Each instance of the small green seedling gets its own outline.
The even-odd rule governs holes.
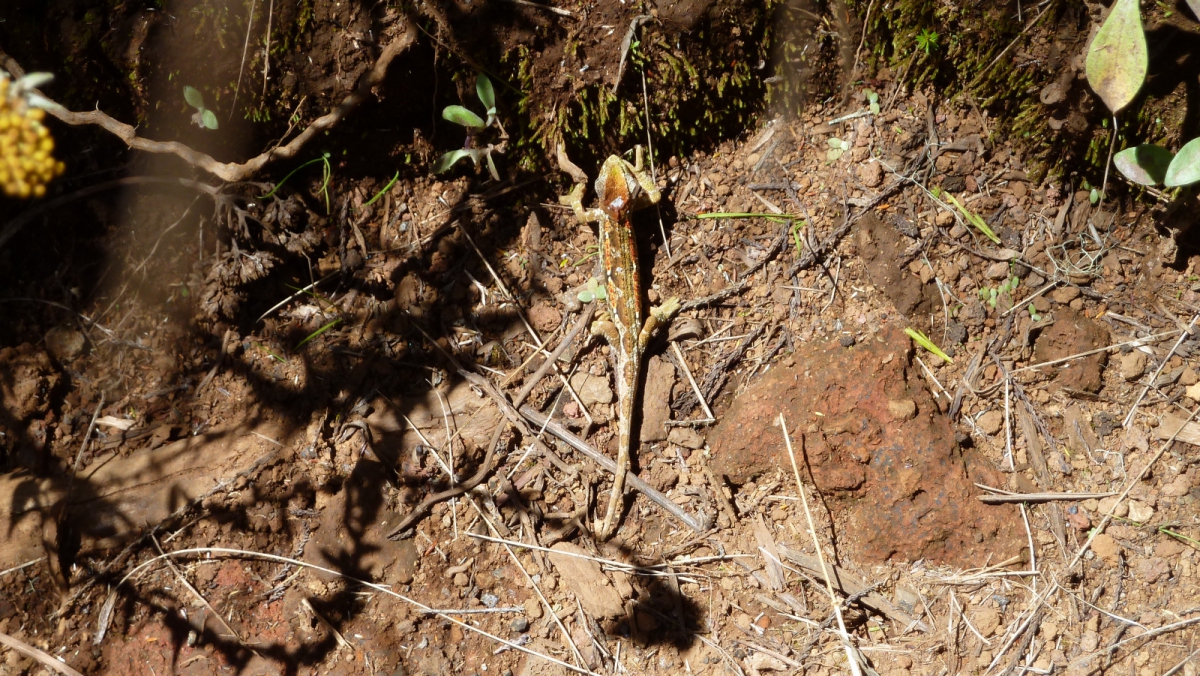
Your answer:
[[[940,36],[937,32],[929,29],[923,29],[920,33],[915,36],[916,43],[918,48],[924,50],[925,54],[929,55],[933,49],[937,47],[938,40]]]
[[[800,220],[802,221],[794,221],[791,226],[791,232],[795,247],[796,247],[796,254],[798,259],[803,257],[803,243],[801,237],[801,231],[806,225],[806,221]]]
[[[598,278],[593,277],[588,280],[586,287],[579,292],[577,297],[580,302],[589,303],[595,300],[603,300],[607,299],[607,295],[606,288],[600,283]]]
[[[874,115],[879,115],[881,110],[879,102],[879,95],[875,92],[871,90],[866,90],[864,93],[867,99],[870,111]]]
[[[833,162],[840,158],[850,146],[847,142],[839,138],[834,137],[827,140],[827,142],[829,149],[827,152],[827,158],[829,162]]]
[[[1033,322],[1040,322],[1042,319],[1042,317],[1031,302],[1027,307],[1029,311],[1030,317]]]
[[[1138,0],[1116,0],[1088,50],[1085,65],[1088,82],[1114,115],[1131,103],[1145,82],[1149,62],[1147,42],[1141,19]],[[1184,144],[1177,154],[1155,144],[1144,144],[1122,150],[1113,156],[1113,163],[1124,176],[1134,183],[1150,186],[1161,184],[1171,188],[1186,186],[1200,181],[1200,138],[1195,138]],[[1189,2],[1195,10],[1199,3]]]
[[[192,116],[192,121],[200,127],[212,130],[218,129],[218,121],[215,113],[205,107],[204,99],[201,93],[193,87],[189,86],[185,86],[183,92],[186,103],[198,111]]]
[[[503,153],[504,141],[507,137],[496,115],[495,93],[489,78],[481,72],[476,81],[476,94],[487,110],[486,121],[467,108],[457,105],[448,106],[443,111],[443,118],[464,127],[467,133],[463,148],[443,154],[438,159],[433,168],[433,173],[442,173],[449,170],[462,159],[470,158],[478,168],[481,159],[486,159],[489,172],[494,180],[500,180],[492,155],[495,152]],[[489,144],[485,147],[475,147],[475,138],[492,125],[497,127],[501,135],[501,144]]]
[[[924,333],[912,328],[907,328],[903,331],[922,347],[947,363],[953,363],[953,359],[947,355],[927,337]]]
[[[1011,292],[1015,291],[1019,284],[1019,278],[1015,276],[997,287],[987,288],[980,288],[979,295],[982,302],[986,302],[990,308],[995,309],[998,299],[1008,293],[1011,297]]]

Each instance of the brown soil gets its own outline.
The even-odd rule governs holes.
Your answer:
[[[410,18],[424,31],[364,107],[310,150],[331,153],[327,193],[317,163],[282,183],[226,186],[218,203],[182,189],[138,185],[83,197],[34,221],[0,249],[0,522],[0,630],[86,674],[465,673],[847,673],[824,576],[829,565],[855,649],[879,674],[1007,673],[1195,673],[1200,479],[1200,424],[1182,425],[1200,398],[1200,343],[1179,337],[1200,304],[1200,263],[1161,206],[1118,189],[1096,206],[1076,182],[1030,181],[1032,150],[993,134],[999,122],[974,105],[909,87],[898,72],[867,73],[883,107],[874,115],[850,71],[856,55],[815,34],[813,49],[842,59],[792,64],[815,93],[797,115],[768,120],[760,80],[740,88],[761,98],[718,120],[688,152],[659,152],[655,172],[665,200],[635,217],[648,303],[678,296],[686,304],[667,341],[651,343],[633,471],[708,531],[698,532],[640,492],[629,496],[616,539],[599,543],[590,534],[606,503],[612,475],[554,436],[501,410],[476,377],[513,399],[586,309],[578,295],[595,273],[597,235],[556,202],[566,183],[503,161],[501,183],[466,169],[430,177],[427,163],[463,139],[437,116],[451,102],[475,107],[471,54],[528,51],[527,97],[496,87],[515,152],[544,163],[527,131],[592,86],[615,83],[628,114],[644,116],[638,63],[616,83],[624,31],[645,8],[620,2],[562,2],[571,18],[519,3],[442,3],[411,10],[379,4],[319,0],[274,7],[273,52],[251,35],[242,86],[236,87],[248,23],[227,3],[187,0],[162,10],[69,3],[20,6],[0,29],[0,48],[28,67],[60,73],[57,97],[77,110],[100,106],[153,138],[178,140],[227,160],[257,152],[336,105],[373,61],[374,41]],[[526,402],[601,450],[615,456],[616,407],[608,347],[581,334]],[[731,28],[763,18],[760,4],[713,1],[663,3],[644,34],[682,54],[756,55],[763,35]],[[177,175],[179,163],[131,155],[94,130],[54,128],[72,171],[60,184],[64,193],[126,172]],[[177,90],[187,83],[231,103],[234,90],[261,117],[221,119],[222,135],[191,128]],[[474,491],[437,504],[396,539],[387,537],[426,498],[470,478],[494,452],[497,466]],[[570,152],[586,171],[623,140],[597,129],[574,136]],[[1095,493],[1093,497],[1016,506],[982,504],[987,490]],[[929,188],[946,190],[998,232],[1000,244],[983,237]],[[47,673],[31,656],[5,649],[0,674]],[[775,418],[785,413],[808,499],[804,505]],[[1022,59],[1052,51],[1054,33],[1038,26]],[[923,330],[953,363],[915,346],[901,331]],[[699,80],[693,105],[708,105],[718,83]],[[784,214],[768,218],[698,218],[713,211]],[[858,40],[844,14],[826,24]],[[270,168],[281,181],[300,161]],[[663,108],[648,91],[656,131]],[[1,204],[6,219],[30,205]]]

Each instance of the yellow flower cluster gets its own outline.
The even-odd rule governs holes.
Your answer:
[[[42,123],[46,111],[29,105],[24,94],[19,87],[12,87],[9,78],[0,70],[0,189],[8,196],[23,198],[43,196],[50,181],[64,172],[66,166],[53,158],[54,141],[48,128]]]

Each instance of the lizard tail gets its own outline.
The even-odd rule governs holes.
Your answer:
[[[631,425],[633,410],[633,397],[625,396],[620,403],[621,409],[618,422],[618,444],[617,471],[614,475],[614,479],[606,514],[598,533],[599,540],[609,540],[615,532],[618,513],[622,504],[627,474],[630,466]]]

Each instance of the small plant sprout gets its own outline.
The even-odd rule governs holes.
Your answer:
[[[1116,0],[1088,50],[1085,66],[1088,82],[1114,116],[1132,102],[1145,81],[1149,63],[1147,42],[1141,19],[1138,0]],[[1140,185],[1164,185],[1170,188],[1187,186],[1200,181],[1200,138],[1195,138],[1184,144],[1177,154],[1155,144],[1144,144],[1124,149],[1113,156],[1113,165],[1129,180]],[[1195,11],[1200,3],[1188,1]]]
[[[997,287],[987,288],[980,288],[979,295],[982,302],[986,302],[990,308],[995,309],[999,299],[1006,295],[1010,297],[1012,292],[1015,291],[1019,284],[1019,278],[1015,276]]]
[[[583,303],[589,303],[595,300],[604,300],[608,297],[605,287],[601,285],[597,277],[593,277],[588,280],[586,287],[579,292],[577,296],[578,300]]]
[[[879,102],[879,95],[872,90],[865,90],[864,93],[868,103],[869,109],[873,115],[879,115],[881,110]]]
[[[205,107],[203,95],[195,88],[190,86],[185,86],[183,91],[185,100],[188,105],[196,109],[196,113],[192,117],[192,121],[200,127],[212,130],[218,129],[218,121],[215,113]]]
[[[1036,323],[1041,321],[1042,317],[1032,303],[1027,305],[1031,320]]]
[[[947,363],[953,363],[953,359],[949,356],[937,346],[922,332],[912,328],[907,328],[903,331],[922,347]]]
[[[496,115],[495,93],[489,78],[481,72],[476,81],[476,94],[486,109],[486,120],[464,106],[452,105],[443,109],[443,118],[466,128],[466,137],[463,148],[446,153],[439,157],[433,168],[433,173],[442,173],[449,170],[462,159],[470,158],[478,168],[481,159],[486,159],[489,172],[494,180],[501,180],[491,154],[498,152],[503,153],[504,145],[507,136]],[[489,144],[485,147],[476,147],[476,137],[489,128],[495,126],[499,131],[502,141],[498,144]]]
[[[839,138],[834,137],[827,140],[827,144],[829,148],[827,152],[827,161],[833,162],[840,158],[849,147],[847,142]]]
[[[937,47],[938,40],[940,36],[937,32],[926,28],[914,37],[918,48],[923,50],[927,56]]]

